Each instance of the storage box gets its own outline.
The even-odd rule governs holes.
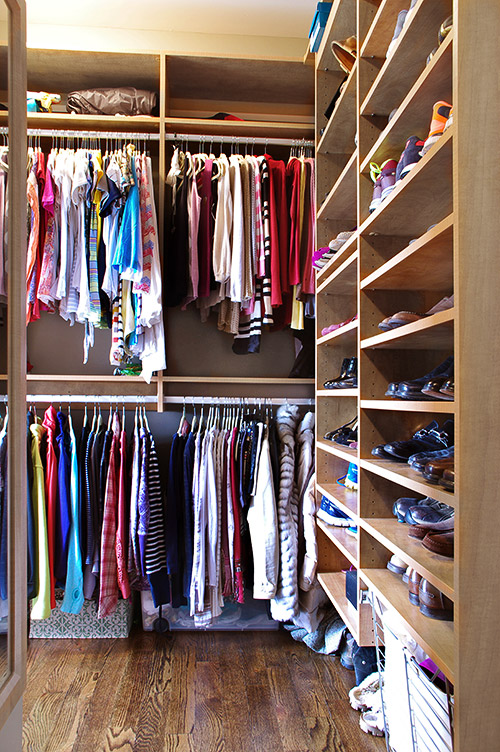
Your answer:
[[[346,596],[349,601],[354,607],[357,611],[358,606],[357,599],[357,569],[354,569],[346,571]]]
[[[331,7],[331,2],[318,2],[317,7],[311,26],[309,33],[310,45],[310,51],[314,53],[318,51],[330,11]]]
[[[212,624],[205,629],[213,631],[230,630],[234,631],[249,630],[255,631],[260,630],[275,630],[279,629],[279,623],[270,618],[267,607],[268,601],[262,600],[255,600],[245,591],[245,604],[241,605],[236,603],[227,602],[224,607],[221,616],[214,619]],[[162,607],[162,617],[168,620],[171,630],[193,630],[198,629],[194,623],[194,619],[189,615],[189,606],[183,606],[179,608],[173,608],[167,605]],[[159,615],[159,609],[154,606],[150,591],[142,591],[141,596],[143,630],[151,632],[154,628],[154,623]]]
[[[85,601],[79,614],[68,614],[61,611],[62,597],[56,599],[56,607],[48,619],[40,620],[30,620],[30,638],[124,638],[128,637],[132,626],[133,610],[132,600],[119,600],[114,614],[101,619],[97,618],[98,601]]]

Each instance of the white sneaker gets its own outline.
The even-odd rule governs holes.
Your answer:
[[[357,686],[356,686],[349,691],[350,706],[357,710],[364,710],[372,708],[380,703],[376,695],[380,695],[379,675],[377,671],[368,676]]]
[[[377,711],[364,711],[360,717],[360,726],[363,731],[379,737],[384,736],[385,732],[384,720],[382,710]]]

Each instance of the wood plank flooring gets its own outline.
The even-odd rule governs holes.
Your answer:
[[[177,632],[168,637],[136,629],[129,639],[63,640],[30,640],[28,652],[28,676],[24,704],[23,751],[28,752],[381,752],[386,748],[383,740],[366,735],[359,728],[359,714],[350,708],[346,693],[354,683],[354,673],[343,668],[337,658],[315,654],[301,643],[295,643],[287,632]]]

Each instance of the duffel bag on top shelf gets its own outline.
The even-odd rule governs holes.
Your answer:
[[[127,116],[156,114],[157,102],[157,93],[132,87],[120,87],[118,88],[100,88],[76,91],[69,93],[66,106],[68,112],[78,114],[107,115],[123,115]]]

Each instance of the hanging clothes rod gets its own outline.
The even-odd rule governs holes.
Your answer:
[[[253,144],[275,145],[303,147],[314,147],[314,141],[310,140],[300,139],[242,136],[195,134],[187,134],[167,133],[164,140],[171,141],[197,141],[213,143],[238,144],[242,144],[250,146]]]
[[[127,139],[132,140],[159,141],[159,134],[155,133],[139,132],[94,131],[86,130],[73,130],[45,129],[27,128],[27,136],[61,138],[90,138],[102,140],[107,139],[107,140],[118,139],[123,140]],[[8,135],[8,128],[3,126],[0,129],[0,135]]]
[[[165,396],[162,403],[179,405],[186,404],[214,404],[218,403],[228,405],[241,403],[247,405],[271,404],[276,405],[289,404],[314,406],[314,398],[289,398],[233,396],[229,397],[195,396]],[[27,394],[26,401],[32,403],[88,403],[105,404],[114,403],[139,405],[144,404],[157,404],[157,397],[150,395],[142,396],[132,395],[79,395],[57,394]],[[0,401],[7,402],[7,395],[0,395]]]

